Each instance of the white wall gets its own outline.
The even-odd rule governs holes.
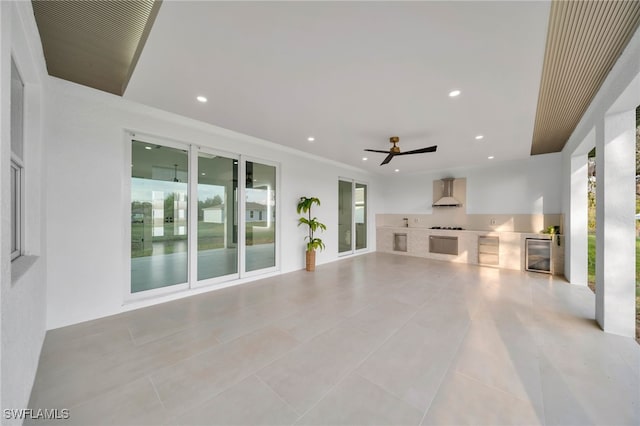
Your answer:
[[[1,307],[1,358],[0,367],[2,408],[23,408],[27,406],[45,333],[46,297],[46,264],[44,219],[46,210],[43,201],[43,165],[41,131],[41,111],[42,83],[45,72],[44,62],[30,2],[0,2],[0,146],[0,182],[1,186],[0,197],[1,236],[2,246],[0,258],[2,267],[0,299]],[[25,85],[24,138],[25,231],[23,246],[25,255],[12,262],[10,257],[10,185],[9,181],[10,157],[10,72],[12,55]],[[3,417],[2,424],[21,424],[21,420],[7,419]]]
[[[381,213],[414,214],[432,214],[433,181],[446,177],[466,178],[466,214],[553,214],[561,212],[561,154],[546,154],[519,160],[501,162],[497,161],[488,161],[486,166],[445,170],[408,175],[395,175],[387,178],[382,188],[384,203]]]
[[[52,78],[46,108],[51,117],[47,130],[47,186],[48,291],[47,325],[50,329],[120,312],[142,304],[123,306],[123,281],[129,276],[125,236],[130,220],[129,214],[123,214],[130,202],[127,186],[130,179],[128,156],[130,146],[125,140],[125,129],[169,139],[251,156],[257,158],[280,163],[280,211],[281,273],[304,268],[304,229],[298,228],[295,207],[300,196],[317,196],[323,203],[313,213],[329,227],[322,237],[328,249],[318,254],[318,264],[337,259],[337,197],[338,177],[349,177],[373,183],[370,175],[358,169],[321,159],[278,145],[141,105],[118,97]],[[371,185],[369,208],[374,212],[378,199],[375,185]],[[371,251],[375,249],[375,225],[372,213],[369,225]]]

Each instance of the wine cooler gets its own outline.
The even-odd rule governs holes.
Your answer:
[[[550,274],[552,272],[551,267],[552,251],[552,239],[538,239],[528,238],[525,240],[526,248],[526,255],[525,259],[527,271],[546,273]]]

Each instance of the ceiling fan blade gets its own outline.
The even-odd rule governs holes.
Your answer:
[[[381,166],[386,164],[389,163],[394,156],[395,155],[397,155],[398,154],[390,153],[388,155],[383,161],[380,165],[382,165]]]
[[[374,152],[379,153],[383,153],[388,154],[389,152],[388,150],[384,151],[386,150],[380,150],[368,149],[364,149],[364,151]]]
[[[407,151],[396,154],[396,155],[400,155],[415,154],[422,153],[435,152],[437,149],[437,144],[433,146],[419,149]]]

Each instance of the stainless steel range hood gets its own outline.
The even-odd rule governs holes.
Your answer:
[[[432,206],[435,207],[460,207],[462,204],[458,200],[453,197],[453,188],[454,178],[445,178],[441,179],[443,186],[442,197],[435,202]]]

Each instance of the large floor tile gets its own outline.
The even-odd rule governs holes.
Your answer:
[[[254,376],[250,376],[203,404],[172,418],[170,423],[182,425],[284,425],[292,424],[299,415],[265,384]]]
[[[415,315],[418,309],[416,306],[397,301],[393,299],[388,299],[367,308],[348,318],[344,323],[344,327],[356,327],[366,332],[374,334],[382,339],[386,339],[390,336]]]
[[[269,326],[255,332],[184,360],[180,362],[152,373],[151,379],[158,391],[160,398],[169,411],[176,413],[182,411],[187,407],[193,407],[209,399],[293,349],[298,343],[295,339],[284,332]]]
[[[395,334],[381,347],[368,357],[356,372],[362,376],[417,408],[423,412],[431,403],[436,394],[440,384],[452,361],[464,334],[464,329],[457,333],[449,329],[426,328],[414,323],[408,323]]]
[[[539,417],[531,403],[517,398],[509,394],[484,385],[476,380],[457,373],[451,373],[446,376],[437,396],[427,412],[422,424],[427,425],[529,425],[544,424],[544,418]]]
[[[587,288],[574,286],[548,275],[504,270],[380,253],[372,253],[318,266],[316,272],[297,271],[47,332],[29,406],[33,408],[69,408],[72,418],[55,424],[170,424],[336,424],[457,424],[532,424],[565,425],[602,424],[611,425],[640,424],[640,346],[632,339],[603,333],[594,320],[594,296]]]
[[[166,424],[167,418],[167,413],[154,388],[148,378],[142,378],[130,383],[116,388],[108,392],[69,409],[69,418],[67,424],[83,426],[92,425],[119,425],[123,426],[162,425]],[[35,420],[33,425],[40,424]]]
[[[107,355],[94,357],[87,361],[62,369],[41,366],[36,378],[29,406],[36,408],[51,406],[59,406],[70,407],[78,405],[113,389],[145,376],[151,372],[171,365],[219,345],[215,332],[209,324],[205,323],[173,334],[162,339],[155,340],[143,345],[135,346],[129,350],[121,350],[116,347]]]
[[[523,400],[531,401],[542,419],[543,416],[542,394],[538,356],[538,351],[533,337],[527,338],[527,333],[525,328],[515,333],[510,329],[506,327],[507,331],[502,330],[502,324],[491,321],[472,321],[468,331],[463,340],[451,368],[467,377],[473,378],[489,387],[501,390]]]
[[[267,384],[299,413],[304,413],[324,396],[339,380],[350,372],[376,347],[381,344],[384,338],[377,334],[363,331],[355,325],[351,325],[332,329],[301,345],[293,351],[258,372],[257,376]]]
[[[340,383],[321,401],[300,419],[296,424],[302,425],[418,425],[422,417],[422,412],[374,384],[356,375],[351,375]]]
[[[541,359],[541,377],[547,425],[582,425],[586,424],[621,425],[637,425],[640,421],[640,381],[621,364],[616,366],[610,365],[602,370],[595,364],[570,356],[570,352],[556,353],[550,356],[546,350]]]

